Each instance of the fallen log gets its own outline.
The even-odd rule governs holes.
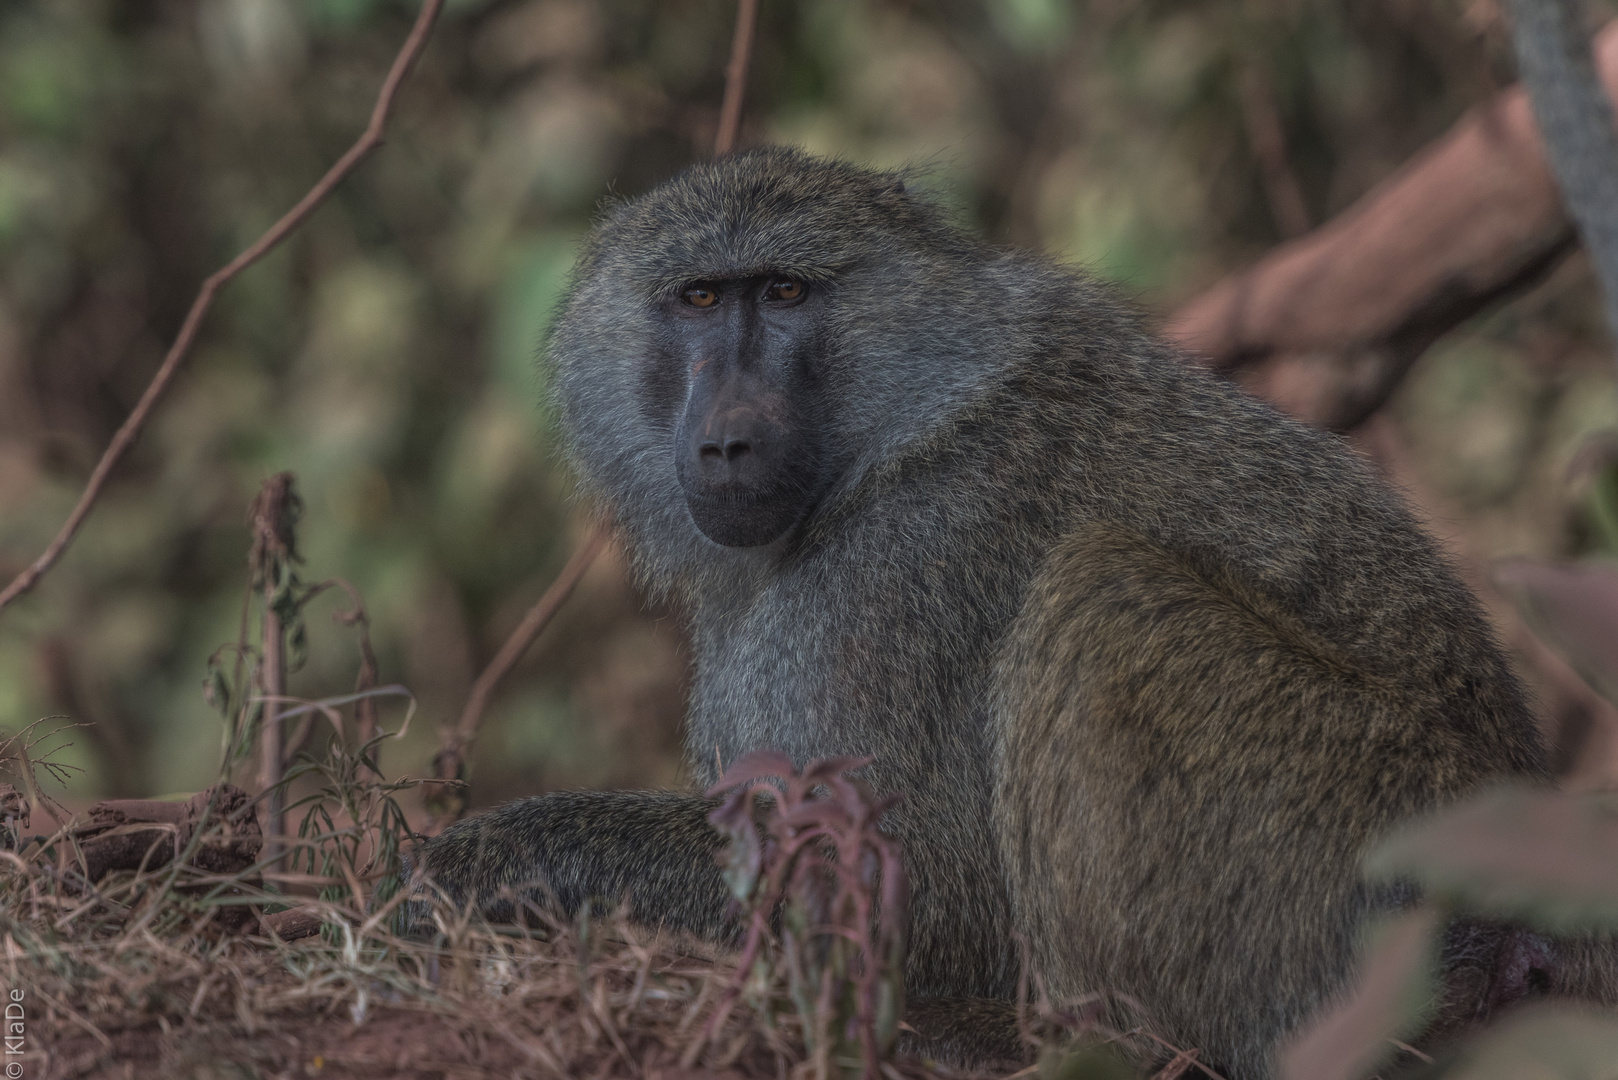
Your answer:
[[[109,872],[149,870],[164,866],[188,848],[199,827],[210,824],[192,853],[188,864],[212,874],[235,874],[252,866],[263,844],[252,796],[239,788],[227,784],[205,790],[183,802],[133,799],[109,800],[92,805],[88,823],[72,829],[82,857],[81,871],[88,882],[97,883]]]
[[[299,940],[319,933],[325,920],[320,909],[312,907],[299,907],[260,916],[259,923],[262,931],[283,941]]]

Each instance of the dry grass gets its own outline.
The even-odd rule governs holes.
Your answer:
[[[35,1009],[28,1031],[41,1077],[399,1076],[426,1077],[673,1076],[683,1074],[682,1057],[703,1070],[746,1076],[788,1076],[802,1057],[795,1031],[763,1010],[738,1010],[710,1045],[694,1053],[708,1009],[732,979],[729,966],[615,923],[584,937],[570,931],[548,937],[507,935],[468,926],[439,943],[407,942],[346,931],[287,944],[250,934],[209,940],[201,935],[162,937],[143,929],[102,940],[50,941],[7,926],[8,983],[27,990]]]
[[[738,988],[735,960],[697,942],[653,934],[613,918],[562,925],[540,919],[538,929],[498,927],[440,906],[433,912],[439,931],[432,940],[401,938],[391,925],[401,898],[390,875],[403,831],[396,784],[383,783],[335,741],[322,762],[305,762],[302,779],[324,784],[290,809],[304,820],[303,836],[287,846],[283,871],[266,857],[229,873],[207,872],[208,852],[241,849],[244,831],[215,819],[192,831],[145,823],[86,835],[85,824],[69,822],[50,835],[26,836],[26,821],[12,816],[0,885],[0,924],[7,987],[23,991],[23,1075],[33,1078],[416,1077],[802,1077],[826,1074],[804,1047],[802,1021],[783,980],[760,966]],[[93,883],[85,881],[86,850],[121,830],[143,829],[145,866],[112,870]],[[302,940],[284,941],[268,929],[289,919],[260,916],[293,905],[293,914],[319,915],[321,930]],[[919,1061],[888,1060],[879,1071],[892,1078],[954,1075]],[[860,1066],[852,1061],[828,1063],[832,1076]],[[155,866],[164,845],[179,858]]]

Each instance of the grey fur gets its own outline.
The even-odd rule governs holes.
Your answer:
[[[644,586],[690,613],[695,662],[687,745],[698,782],[715,780],[715,761],[771,746],[797,759],[869,753],[871,784],[904,796],[889,818],[912,875],[911,996],[1007,1000],[1015,990],[1018,933],[1054,995],[1115,989],[1142,1002],[1165,1035],[1242,1078],[1269,1077],[1273,1044],[1342,986],[1365,915],[1394,901],[1361,886],[1356,861],[1386,827],[1504,775],[1541,776],[1543,751],[1520,690],[1473,599],[1396,498],[1338,438],[1286,419],[1145,336],[1132,312],[1092,279],[1033,254],[991,248],[960,231],[904,177],[769,148],[697,165],[643,197],[612,206],[583,250],[550,347],[557,413],[584,488],[611,509]],[[830,417],[827,492],[804,523],[768,548],[723,548],[694,528],[674,476],[673,428],[683,374],[669,371],[661,305],[686,283],[770,274],[805,280],[823,294],[819,415]],[[615,794],[548,796],[497,809],[425,845],[424,863],[461,898],[539,877],[572,900],[630,892],[642,917],[724,937],[712,845],[693,840],[705,805],[696,796]],[[640,824],[604,826],[600,845],[555,842],[556,831],[622,813]]]

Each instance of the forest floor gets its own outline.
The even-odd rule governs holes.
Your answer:
[[[225,784],[182,803],[142,800],[102,803],[68,819],[51,836],[23,835],[28,803],[17,789],[0,784],[0,935],[7,1021],[0,1073],[10,1080],[262,1080],[311,1077],[476,1080],[483,1078],[825,1078],[858,1074],[863,1062],[838,1058],[873,1042],[827,1036],[855,999],[856,978],[826,976],[819,999],[791,983],[810,955],[767,943],[739,979],[739,955],[690,939],[652,932],[612,917],[560,923],[537,911],[530,927],[495,926],[437,900],[425,900],[435,934],[400,936],[391,917],[402,899],[380,866],[398,867],[399,817],[390,818],[388,786],[343,782],[282,855],[264,858],[254,799]],[[877,1071],[888,1080],[981,1077],[882,1050]],[[1033,1028],[1056,1033],[1051,1016],[1029,1009],[1029,1057],[1042,1045]]]
[[[318,937],[288,944],[250,936],[211,945],[143,938],[57,950],[57,971],[28,963],[11,978],[40,1017],[26,1026],[24,1062],[38,1062],[25,1074],[47,1080],[112,1077],[194,1080],[258,1077],[406,1078],[410,1080],[545,1076],[612,1077],[777,1076],[789,1071],[803,1053],[779,1032],[753,1024],[745,1010],[700,1052],[690,1053],[732,971],[709,960],[616,933],[592,955],[582,956],[571,934],[549,941],[473,935],[457,949],[349,950]]]
[[[47,1080],[114,1077],[139,1080],[235,1080],[303,1077],[420,1080],[547,1077],[634,1078],[638,1080],[815,1076],[792,1008],[742,995],[726,1019],[711,1027],[716,1008],[734,982],[734,964],[691,943],[652,937],[615,922],[587,930],[587,947],[572,927],[546,939],[463,926],[454,945],[407,942],[353,944],[345,932],[288,943],[257,935],[169,937],[139,929],[112,939],[71,944],[6,938],[7,987],[23,992],[22,1076]],[[893,1079],[961,1076],[918,1060],[884,1062],[883,1072]]]

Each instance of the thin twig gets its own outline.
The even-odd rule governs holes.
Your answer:
[[[1312,224],[1300,183],[1289,161],[1284,130],[1272,86],[1263,68],[1255,64],[1242,73],[1239,89],[1243,118],[1251,149],[1259,166],[1262,181],[1276,227],[1284,238],[1290,239],[1308,232]]]
[[[43,554],[0,592],[0,610],[33,588],[62,555],[93,508],[109,476],[141,432],[147,420],[193,346],[202,322],[221,287],[275,248],[296,230],[369,153],[383,143],[386,123],[398,91],[422,51],[444,0],[424,0],[420,13],[383,84],[364,133],[300,201],[253,244],[204,281],[171,348],[133,411],[115,434],[95,468],[74,510]]]
[[[605,527],[595,527],[553,583],[528,613],[474,683],[457,724],[444,732],[441,748],[433,763],[435,779],[447,782],[460,781],[466,752],[476,738],[483,714],[495,689],[546,626],[594,560],[608,538]],[[730,60],[726,70],[726,87],[715,145],[715,156],[731,152],[737,139],[756,22],[758,0],[739,0]],[[430,797],[432,817],[425,831],[430,834],[460,818],[467,804],[463,788],[444,787]]]
[[[476,738],[483,714],[495,689],[553,618],[605,544],[608,535],[605,527],[595,526],[557,577],[533,606],[474,683],[457,724],[446,732],[441,750],[434,760],[435,776],[442,780],[454,780],[460,776],[466,750]],[[464,806],[464,800],[451,800],[459,804],[434,817],[455,820]],[[449,821],[434,821],[439,826]]]
[[[475,683],[457,726],[458,731],[463,734],[474,733],[494,690],[551,620],[594,560],[606,541],[606,531],[599,527],[594,529],[572,556],[556,579],[530,610]]]
[[[1413,1046],[1400,1040],[1391,1038],[1387,1041],[1397,1048],[1412,1055],[1425,1064],[1432,1064],[1435,1060],[1432,1056]]]
[[[716,156],[725,155],[734,149],[739,131],[747,74],[749,66],[755,28],[758,0],[738,0],[737,16],[730,59],[726,71],[726,84],[714,152]]]

